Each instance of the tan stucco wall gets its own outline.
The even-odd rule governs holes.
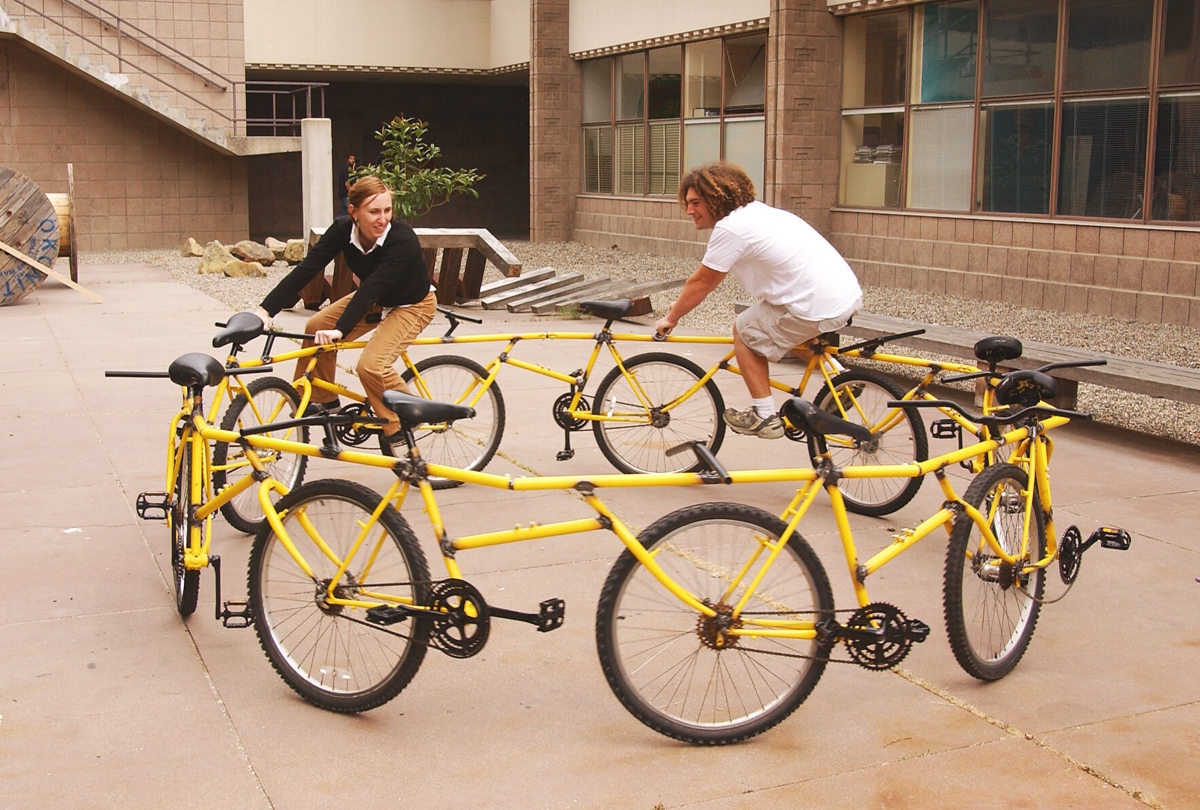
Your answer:
[[[382,2],[363,0],[343,0],[335,4],[322,0],[245,0],[246,62],[250,65],[280,65],[441,70],[487,70],[528,61],[529,44],[529,0],[389,0]]]
[[[767,17],[770,10],[770,0],[628,0],[573,0],[570,4],[570,52],[576,53],[743,22]]]

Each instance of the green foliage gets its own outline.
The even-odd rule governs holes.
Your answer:
[[[478,199],[478,192],[473,186],[485,177],[474,169],[462,169],[436,168],[429,165],[441,155],[440,148],[423,140],[429,126],[424,121],[397,116],[374,135],[383,145],[379,163],[357,167],[351,175],[355,179],[367,175],[377,175],[393,192],[393,204],[396,216],[406,221],[414,221],[432,208],[445,203],[456,194],[470,194]]]

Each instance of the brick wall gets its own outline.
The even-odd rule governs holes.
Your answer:
[[[832,214],[831,239],[866,284],[915,289],[1071,313],[1087,313],[1152,323],[1165,323],[1200,328],[1200,300],[1197,287],[1200,253],[1200,232],[1106,224],[1078,224],[928,215],[841,212]]]
[[[246,173],[243,160],[223,155],[139,110],[125,98],[98,88],[14,41],[0,41],[0,163],[27,174],[46,193],[67,191],[66,163],[74,164],[76,236],[80,250],[179,247],[188,235],[202,242],[215,239],[230,243],[248,236]]]
[[[570,240],[572,233],[575,196],[580,189],[581,159],[581,93],[578,67],[568,55],[569,0],[531,0],[530,121],[530,240],[537,242]]]
[[[574,240],[603,250],[615,246],[622,250],[644,252],[657,255],[701,258],[710,232],[697,232],[692,221],[684,216],[677,201],[673,199],[635,198],[600,196],[579,196],[576,201]]]

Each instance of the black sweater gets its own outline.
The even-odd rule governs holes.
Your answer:
[[[418,238],[410,225],[394,219],[385,241],[366,255],[350,242],[353,225],[351,216],[343,215],[335,220],[302,262],[273,289],[262,302],[262,306],[272,317],[298,297],[301,290],[341,253],[350,270],[359,278],[360,285],[335,327],[346,336],[374,304],[391,307],[415,304],[423,300],[429,292],[431,277],[424,260]]]

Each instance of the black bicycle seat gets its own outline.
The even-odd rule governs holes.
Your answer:
[[[811,402],[797,397],[792,397],[785,402],[781,411],[791,424],[810,434],[827,435],[844,435],[860,441],[869,441],[873,438],[870,430],[862,425],[847,421],[829,412],[819,408]]]
[[[1018,358],[1022,355],[1023,349],[1021,341],[1015,337],[1003,336],[989,336],[978,341],[974,346],[975,357],[981,361],[994,365],[1000,362]]]
[[[188,353],[178,358],[169,365],[168,376],[174,383],[191,388],[198,385],[205,386],[214,386],[220,383],[225,375],[225,369],[222,363],[216,359],[208,355],[200,353]]]
[[[262,320],[253,312],[237,312],[228,319],[225,327],[214,336],[212,343],[214,348],[232,344],[244,344],[256,338],[262,334],[264,325]]]
[[[450,423],[462,418],[474,418],[475,410],[468,406],[430,400],[398,391],[390,390],[383,393],[382,398],[384,405],[395,413],[403,425],[410,426],[425,423]]]
[[[627,298],[611,300],[587,300],[579,302],[579,307],[582,312],[607,319],[619,319],[628,314],[633,304],[632,300]]]
[[[997,402],[1003,405],[1026,407],[1032,407],[1043,401],[1052,402],[1057,393],[1057,383],[1054,378],[1043,372],[1035,370],[1021,370],[1005,374],[996,387],[995,394]]]

